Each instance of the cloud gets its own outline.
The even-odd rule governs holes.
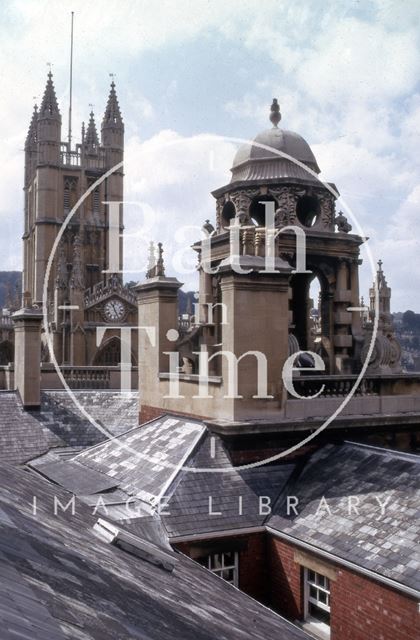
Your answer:
[[[315,2],[290,3],[285,0],[265,0],[262,11],[253,0],[178,0],[163,0],[157,5],[148,1],[109,0],[105,3],[75,0],[68,10],[60,0],[16,0],[2,4],[0,26],[2,45],[2,116],[0,126],[3,179],[0,188],[0,221],[7,234],[0,237],[2,268],[20,265],[23,198],[23,144],[31,113],[31,98],[43,91],[48,60],[52,64],[63,117],[63,139],[66,135],[70,9],[76,12],[74,130],[77,135],[82,118],[86,119],[91,102],[99,123],[108,92],[109,72],[117,72],[117,84],[126,125],[126,192],[153,204],[159,215],[159,230],[169,250],[174,241],[172,221],[188,218],[201,221],[215,213],[209,190],[226,182],[233,151],[229,144],[215,153],[216,171],[206,177],[207,162],[197,150],[199,136],[190,137],[184,125],[183,135],[169,128],[160,132],[159,116],[165,115],[165,126],[173,128],[179,114],[173,108],[177,101],[186,112],[191,106],[191,93],[184,93],[189,67],[176,69],[175,77],[167,77],[158,97],[150,98],[142,82],[145,54],[167,53],[193,43],[210,58],[219,46],[240,63],[232,69],[231,86],[244,87],[249,60],[258,61],[258,70],[245,88],[226,98],[225,110],[220,106],[221,130],[229,131],[230,122],[239,136],[243,119],[243,135],[268,127],[268,105],[273,96],[280,98],[284,127],[302,133],[314,149],[324,176],[334,182],[357,213],[376,247],[387,252],[397,231],[392,221],[399,220],[399,234],[406,234],[408,253],[414,257],[413,232],[405,221],[416,205],[410,204],[417,184],[420,136],[419,41],[420,7],[415,0],[407,0],[403,6],[390,0],[373,0],[369,3]],[[395,263],[394,289],[407,290],[402,269]],[[203,85],[212,90],[213,79],[203,76]],[[404,236],[398,235],[399,247],[403,252]],[[147,140],[138,138],[148,126]],[[149,60],[149,88],[153,73]],[[166,145],[165,155],[159,155],[162,144]],[[126,213],[135,220],[139,212]]]
[[[195,252],[189,247],[200,238],[200,229],[207,218],[215,224],[215,201],[210,192],[231,180],[229,170],[236,147],[230,140],[208,135],[185,137],[172,130],[163,130],[151,138],[143,141],[134,135],[127,141],[125,155],[125,199],[133,204],[125,206],[125,267],[140,278],[140,267],[146,264],[150,240],[163,242],[168,275],[175,275],[190,288],[197,288],[195,268],[197,260]],[[183,263],[185,268],[179,268]]]

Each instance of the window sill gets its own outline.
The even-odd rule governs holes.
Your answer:
[[[323,622],[319,621],[314,618],[309,618],[302,623],[300,621],[300,625],[304,631],[311,635],[320,640],[330,640],[330,626]]]

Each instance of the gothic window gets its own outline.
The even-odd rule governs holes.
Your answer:
[[[99,213],[100,209],[100,194],[99,187],[98,187],[93,191],[92,196],[92,205],[93,213]]]
[[[75,205],[77,200],[77,178],[73,177],[64,177],[64,194],[63,198],[64,214],[67,215]]]
[[[90,211],[94,214],[100,214],[100,188],[98,185],[91,193],[87,202],[88,207]],[[88,180],[88,189],[94,184],[94,180]]]
[[[101,348],[100,348],[95,357],[93,364],[95,366],[119,366],[121,362],[121,343],[119,337],[113,337]],[[132,358],[132,365],[135,366],[136,364],[133,355]]]
[[[14,351],[13,346],[11,342],[6,340],[0,343],[0,365],[7,365],[14,361]]]
[[[318,218],[320,209],[319,202],[317,198],[313,196],[303,196],[298,199],[296,207],[296,211],[297,217],[300,223],[304,226],[308,227],[312,227],[316,222]]]

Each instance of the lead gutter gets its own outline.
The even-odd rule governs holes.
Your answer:
[[[217,538],[236,536],[240,536],[252,533],[261,533],[266,531],[266,526],[255,526],[257,527],[252,527],[230,530],[224,530],[215,532],[213,531],[197,534],[188,535],[172,537],[169,538],[169,543],[173,544],[181,542],[192,542]]]
[[[420,600],[420,591],[404,585],[394,580],[342,558],[296,538],[288,534],[276,530],[269,526],[266,526],[266,530],[274,536],[280,538],[284,539],[292,543],[296,546],[304,549],[320,556],[335,563],[351,569],[358,573],[365,575],[377,582],[380,582],[413,598]]]

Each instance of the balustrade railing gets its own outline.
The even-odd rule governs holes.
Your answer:
[[[65,381],[71,389],[110,389],[110,370],[104,367],[67,367],[65,366],[61,368]]]
[[[329,376],[303,375],[294,378],[293,383],[295,391],[300,395],[304,397],[309,397],[314,396],[322,389],[318,397],[337,398],[347,396],[357,382],[357,375],[344,376],[338,375]],[[381,379],[378,377],[363,377],[355,390],[354,395],[359,396],[376,396],[381,394]],[[292,395],[289,395],[290,399],[294,399]]]

